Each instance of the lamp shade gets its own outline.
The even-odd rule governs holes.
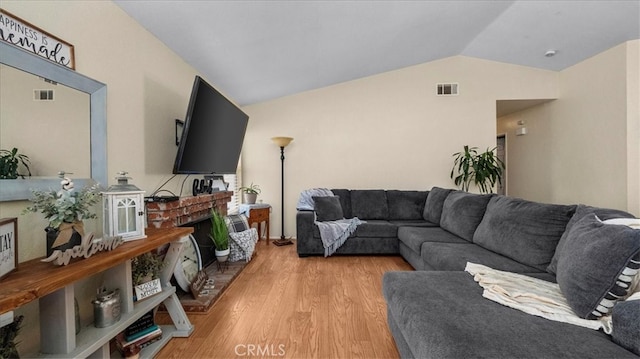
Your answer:
[[[294,139],[291,137],[274,137],[270,139],[274,142],[274,143],[280,147],[285,147]]]

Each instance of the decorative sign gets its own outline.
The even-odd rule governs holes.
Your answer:
[[[159,278],[154,280],[138,285],[134,287],[135,291],[136,297],[138,301],[149,297],[161,292],[162,290]]]
[[[204,270],[200,270],[195,277],[190,285],[190,291],[195,299],[203,295],[209,295],[209,291],[214,288],[214,283],[213,279],[209,279],[207,274]]]
[[[28,51],[32,53],[69,68],[75,69],[74,50],[74,46],[9,13],[4,10],[0,9],[0,39],[10,44]]]
[[[0,278],[18,268],[17,245],[17,218],[5,218],[0,220]]]
[[[78,258],[82,257],[87,258],[100,251],[109,251],[114,249],[124,243],[122,236],[110,237],[102,239],[93,239],[93,233],[89,233],[82,238],[82,243],[64,251],[58,250],[54,250],[50,256],[41,260],[44,262],[51,262],[57,265],[67,265],[72,258]]]

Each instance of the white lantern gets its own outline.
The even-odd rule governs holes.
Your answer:
[[[118,173],[118,183],[109,187],[106,192],[102,192],[103,198],[104,230],[105,236],[122,236],[124,241],[128,241],[145,238],[144,203],[144,192],[132,184],[127,183],[130,177],[126,177],[127,172],[122,171]]]

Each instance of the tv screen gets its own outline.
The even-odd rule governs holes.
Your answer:
[[[236,172],[238,162],[249,117],[241,110],[200,77],[196,76],[194,82],[175,161],[173,174],[232,174]]]

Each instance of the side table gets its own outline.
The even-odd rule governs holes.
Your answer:
[[[248,223],[250,227],[255,223],[257,224],[257,228],[259,239],[262,237],[262,222],[265,222],[266,228],[266,244],[269,245],[269,227],[270,227],[269,223],[271,206],[269,204],[259,203],[257,204],[242,204],[239,211],[241,214],[245,214],[248,218]]]

